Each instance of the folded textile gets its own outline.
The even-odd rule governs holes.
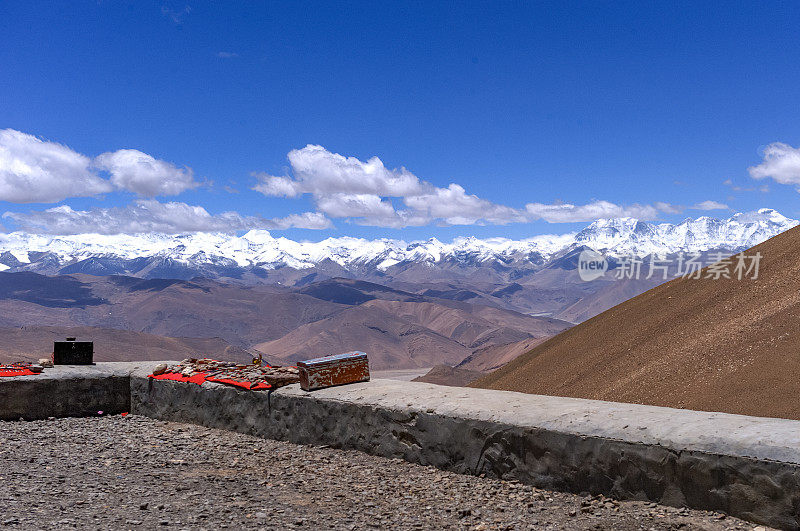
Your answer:
[[[33,375],[37,373],[35,373],[26,368],[16,368],[0,367],[0,377],[11,377],[20,376]]]
[[[27,362],[16,362],[5,365],[0,365],[0,377],[10,377],[32,375],[37,374],[37,372],[32,371],[30,368],[32,364]],[[38,373],[41,373],[41,367],[38,368]]]
[[[196,373],[191,376],[185,376],[179,373],[168,372],[158,375],[149,375],[149,377],[154,379],[161,380],[169,380],[174,381],[194,383],[200,385],[206,380],[206,373]]]
[[[148,377],[159,380],[167,380],[192,383],[200,385],[205,381],[225,384],[237,386],[249,390],[264,390],[272,388],[269,384],[261,383],[255,383],[244,380],[236,380],[225,378],[217,378],[209,376],[205,373],[196,373],[191,376],[185,376],[179,373],[168,372],[160,375],[151,375]]]

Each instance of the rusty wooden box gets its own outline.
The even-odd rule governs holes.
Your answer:
[[[351,383],[366,381],[370,379],[367,353],[355,351],[348,353],[324,357],[298,362],[297,366],[299,370],[301,388],[307,391]]]

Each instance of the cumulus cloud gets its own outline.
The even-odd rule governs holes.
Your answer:
[[[19,203],[54,203],[70,197],[79,197],[94,196],[112,191],[112,185],[107,181],[98,177],[90,169],[91,159],[61,144],[45,141],[34,136],[11,129],[0,130],[0,201]]]
[[[335,193],[319,197],[317,201],[317,208],[322,212],[336,218],[354,217],[377,218],[390,218],[396,215],[395,209],[390,201],[382,199],[380,196],[373,194],[355,194]]]
[[[309,145],[288,153],[291,175],[281,176],[255,174],[257,181],[253,189],[267,196],[294,198],[309,194],[320,212],[332,218],[346,218],[358,224],[397,228],[433,224],[446,225],[503,224],[524,222],[541,219],[551,222],[593,221],[599,218],[631,216],[649,220],[656,219],[660,213],[674,214],[681,211],[681,207],[662,202],[651,205],[620,206],[606,201],[598,201],[585,205],[531,203],[522,208],[501,205],[469,193],[460,184],[452,183],[445,187],[438,187],[419,178],[405,168],[388,169],[377,156],[364,161],[330,152],[320,145]]]
[[[689,208],[691,209],[708,211],[713,210],[726,210],[730,207],[726,204],[711,200],[707,200],[698,203]]]
[[[11,129],[0,130],[0,201],[19,203],[53,203],[69,198],[95,196],[117,190],[127,190],[143,197],[175,195],[198,186],[191,169],[181,168],[134,149],[125,149],[104,153],[92,159],[61,144],[43,140],[32,135]],[[101,171],[108,172],[109,179],[102,178]]]
[[[299,183],[287,177],[272,176],[260,173],[257,177],[259,181],[252,189],[267,196],[284,197],[295,197],[303,193]]]
[[[330,152],[318,145],[309,145],[304,148],[291,151],[288,155],[292,176],[277,176],[256,173],[257,183],[253,189],[267,196],[294,198],[307,194],[311,195],[319,211],[335,218],[349,218],[360,224],[397,228],[430,224],[435,222],[446,225],[485,223],[505,223],[525,221],[525,211],[496,204],[468,193],[459,184],[452,184],[445,188],[440,188],[420,179],[405,168],[388,169],[377,156],[364,161]],[[405,208],[396,209],[390,198],[397,198]]]
[[[233,232],[254,229],[272,230],[294,228],[321,229],[330,228],[331,222],[323,214],[311,212],[270,219],[253,216],[243,216],[235,212],[228,212],[212,215],[202,207],[179,202],[163,203],[150,199],[136,201],[130,205],[123,207],[97,208],[89,210],[75,210],[65,205],[44,210],[21,213],[17,212],[6,212],[2,217],[14,221],[20,230],[51,234],[78,234],[89,233],[112,234],[131,234],[152,232],[173,234],[187,232]]]
[[[665,202],[655,202],[654,207],[659,211],[669,214],[677,214],[683,211],[683,207]]]
[[[160,160],[140,151],[133,149],[122,149],[117,151],[104,153],[94,159],[94,165],[98,168],[109,172],[111,182],[116,188],[133,192],[144,197],[176,195],[200,185],[194,179],[192,170],[188,168],[179,168],[170,163]]]
[[[584,205],[576,205],[567,203],[555,204],[530,203],[526,205],[526,210],[532,219],[540,219],[552,223],[588,222],[600,219],[627,217],[632,217],[647,221],[657,219],[660,212],[671,213],[676,207],[667,203],[659,203],[655,205],[643,205],[635,204],[627,206],[622,206],[606,201],[594,201]]]
[[[294,197],[306,193],[318,196],[335,193],[360,195],[369,194],[387,197],[402,197],[424,193],[433,189],[433,186],[422,181],[404,168],[389,170],[378,157],[372,157],[365,163],[354,157],[346,157],[328,151],[320,145],[308,145],[304,148],[289,152],[288,157],[294,177],[278,177],[265,174],[255,174],[259,182],[253,189],[269,196]]]
[[[425,194],[406,197],[403,202],[408,206],[418,215],[432,220],[438,219],[449,225],[468,225],[483,222],[494,224],[505,224],[515,222],[524,222],[528,220],[524,211],[493,203],[472,194],[467,194],[464,188],[457,184],[451,184],[446,188],[436,188]]]
[[[778,142],[767,145],[763,152],[763,161],[758,165],[748,168],[749,174],[755,179],[773,178],[778,183],[798,186],[800,192],[800,148],[794,148],[787,144]]]

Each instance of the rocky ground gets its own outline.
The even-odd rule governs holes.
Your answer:
[[[294,445],[190,425],[162,422],[132,415],[28,422],[0,422],[0,529],[92,528],[97,529],[203,528],[316,529],[620,529],[754,529],[754,525],[716,513],[670,508],[642,502],[620,502],[604,498],[551,492],[497,480],[460,475],[352,451]]]

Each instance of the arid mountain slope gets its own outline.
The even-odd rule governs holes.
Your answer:
[[[638,295],[664,282],[661,277],[654,277],[650,279],[643,278],[637,279],[616,279],[610,282],[600,289],[576,301],[557,313],[556,318],[575,323],[582,322]]]
[[[254,345],[254,348],[264,353],[269,359],[281,359],[289,362],[353,350],[361,350],[368,353],[371,369],[394,369],[432,366],[441,363],[454,365],[473,352],[469,348],[428,328],[395,316],[379,308],[362,305],[341,312],[331,317],[301,326],[277,340]]]
[[[544,394],[628,402],[752,415],[800,419],[800,327],[800,229],[795,228],[764,242],[745,254],[762,254],[758,279],[677,279],[644,293],[552,338],[498,370],[475,382],[470,386]]]
[[[263,352],[271,359],[278,357],[288,361],[350,350],[365,350],[370,356],[370,365],[375,369],[390,369],[420,367],[430,367],[437,364],[455,365],[480,347],[516,342],[534,337],[541,341],[569,327],[569,323],[549,318],[529,316],[510,311],[447,301],[443,303],[395,301],[375,299],[342,311],[328,318],[301,326],[279,339],[256,344],[254,348]]]
[[[478,371],[484,373],[494,371],[547,340],[550,336],[545,337],[532,337],[514,343],[493,345],[476,350],[461,362],[455,367],[472,371]]]
[[[21,273],[0,273],[0,284],[5,287],[0,292],[0,326],[16,327],[34,324],[53,326],[90,326],[128,330],[172,337],[219,337],[230,344],[245,348],[255,342],[278,338],[301,325],[327,317],[349,306],[318,299],[308,295],[277,290],[270,287],[252,287],[234,286],[207,280],[142,279],[122,276],[98,277],[83,274],[52,277],[25,272]]]
[[[304,284],[301,288],[232,285],[210,280],[145,279],[120,276],[99,277],[83,274],[48,276],[28,272],[0,273],[0,326],[13,329],[34,324],[38,328],[27,328],[28,341],[48,350],[53,338],[40,327],[91,327],[169,337],[215,338],[243,350],[258,344],[268,355],[291,361],[357,349],[369,352],[375,369],[411,369],[444,363],[455,365],[478,348],[528,339],[548,337],[564,329],[569,323],[545,317],[535,317],[500,308],[486,307],[452,299],[438,299],[369,282],[338,278]],[[135,348],[127,348],[128,359],[140,359],[148,355]],[[174,357],[185,357],[185,349],[177,345]],[[212,347],[206,355],[216,355],[220,350]]]
[[[529,337],[523,340],[506,344],[495,344],[478,349],[455,366],[439,365],[435,366],[427,373],[414,379],[416,381],[452,386],[464,386],[503,366],[551,337],[552,335]]]
[[[487,344],[492,345],[505,344],[532,338],[548,338],[570,327],[571,323],[544,317],[536,317],[501,309],[476,305],[462,304],[457,307],[446,306],[440,303],[391,301],[387,300],[373,300],[362,305],[367,308],[379,308],[399,318],[421,325],[472,349],[480,348]]]
[[[411,381],[458,387],[463,387],[486,373],[444,365],[437,365],[424,375],[415,378]]]
[[[252,358],[251,354],[240,348],[231,346],[219,338],[175,338],[158,336],[139,332],[91,327],[67,327],[31,326],[30,327],[0,328],[0,364],[16,361],[35,361],[41,358],[49,358],[53,351],[53,341],[63,341],[66,337],[76,337],[80,340],[94,340],[95,361],[162,360],[176,360],[199,355],[205,355],[235,361],[248,361]]]

